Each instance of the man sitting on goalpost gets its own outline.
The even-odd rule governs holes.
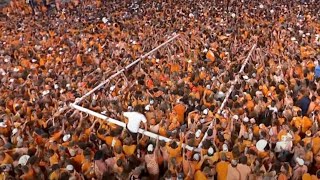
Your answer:
[[[131,137],[138,142],[138,133],[141,121],[143,122],[145,130],[147,130],[147,121],[146,117],[142,114],[138,112],[132,111],[130,112],[123,112],[123,115],[127,118],[128,118],[127,126],[126,127]]]

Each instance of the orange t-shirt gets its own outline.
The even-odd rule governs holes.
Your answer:
[[[168,144],[167,146],[167,150],[170,158],[175,157],[179,157],[181,152],[181,144],[175,149],[171,148]]]
[[[123,151],[125,155],[129,156],[133,155],[136,149],[136,145],[123,145]]]
[[[58,164],[59,162],[59,156],[55,153],[54,155],[49,158],[50,164],[51,166],[55,164]]]
[[[194,175],[194,180],[207,180],[207,178],[205,174],[200,170],[197,170],[195,174]]]
[[[105,141],[107,145],[116,147],[121,146],[122,146],[122,145],[121,141],[116,138],[115,138],[111,136],[108,136],[104,138]]]
[[[217,163],[216,168],[217,174],[218,176],[217,175],[217,180],[225,180],[227,179],[228,169],[229,163],[224,161],[221,161]]]
[[[13,162],[13,159],[12,158],[9,154],[5,153],[5,156],[2,162],[1,161],[1,165],[10,164],[14,163]]]
[[[313,124],[312,119],[311,121],[308,117],[304,116],[301,121],[302,128],[302,132],[304,133],[311,128],[312,124]]]
[[[186,107],[182,104],[178,104],[176,105],[175,105],[173,109],[177,114],[177,119],[181,125],[182,122],[183,124],[184,122],[184,114],[186,110]]]
[[[312,150],[314,154],[317,154],[319,152],[320,148],[320,137],[314,137],[312,141],[313,147],[312,145]]]
[[[55,133],[54,133],[52,137],[50,139],[51,142],[57,141],[61,136],[62,135],[62,131],[60,131]]]

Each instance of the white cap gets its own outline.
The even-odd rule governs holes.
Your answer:
[[[196,138],[199,138],[201,134],[201,130],[197,130],[195,134]]]
[[[69,171],[73,171],[74,169],[73,165],[70,165],[70,164],[66,166],[66,169]]]
[[[273,14],[274,12],[273,8],[272,10],[271,8],[270,13]]]
[[[133,107],[132,106],[128,106],[128,110],[131,111],[133,110]]]
[[[254,118],[251,118],[250,121],[250,123],[254,124],[256,122]]]
[[[239,118],[239,116],[238,115],[234,115],[232,118],[236,120],[240,119]]]
[[[256,144],[256,148],[260,151],[264,151],[264,149],[267,145],[267,141],[263,139],[259,140]]]
[[[206,85],[206,89],[209,89],[207,90],[211,89],[211,86],[210,85]]]
[[[69,152],[72,157],[76,155],[76,151],[73,149],[69,149]]]
[[[223,144],[222,149],[224,151],[228,151],[228,146],[225,144]]]
[[[63,141],[65,142],[69,140],[71,136],[70,134],[65,134],[63,137]]]
[[[236,14],[235,13],[231,13],[231,17],[234,18],[235,18]]]
[[[114,91],[115,87],[114,85],[110,87],[110,91]]]
[[[263,9],[264,7],[263,3],[262,5],[261,3],[259,6],[260,9]]]
[[[42,92],[43,97],[44,96],[50,93],[50,91],[48,90],[46,90]]]
[[[106,17],[103,17],[102,20],[103,23],[107,23],[108,21]]]
[[[296,41],[296,38],[295,37],[291,37],[291,41]]]
[[[4,122],[0,122],[0,127],[5,127],[3,128],[7,127],[6,123]]]
[[[200,157],[199,153],[196,153],[193,155],[193,159],[197,161],[201,158]]]
[[[214,150],[211,146],[208,150],[208,155],[213,155],[214,151]]]
[[[243,78],[244,80],[248,80],[250,78],[246,75],[244,75]]]
[[[153,145],[154,144],[149,144],[147,148],[147,151],[152,152],[154,148]]]
[[[154,104],[154,100],[151,99],[149,103],[150,105]]]
[[[207,108],[203,110],[203,114],[206,115],[208,114],[209,110],[208,108]]]
[[[149,104],[145,106],[145,110],[148,111],[150,110],[150,104]]]
[[[28,155],[22,155],[19,159],[18,164],[22,165],[26,165],[28,161],[28,159],[31,157]]]
[[[263,128],[265,126],[262,122],[259,126],[259,128]]]
[[[12,131],[12,135],[15,135],[18,131],[17,127],[16,129],[15,127]]]
[[[247,122],[245,123],[249,122],[249,118],[248,117],[244,117],[243,120],[243,122]]]
[[[296,160],[299,165],[302,166],[304,165],[304,160],[298,157],[297,156]]]

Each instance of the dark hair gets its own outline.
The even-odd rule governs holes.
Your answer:
[[[98,150],[95,154],[94,156],[94,160],[100,160],[104,158],[104,152],[102,150]]]
[[[320,178],[320,170],[317,170],[316,174],[317,178]]]
[[[243,155],[243,157],[242,155],[239,159],[239,162],[242,164],[247,164],[247,157]]]
[[[171,148],[176,149],[178,146],[177,142],[173,141],[172,142],[170,145]]]
[[[70,176],[69,172],[65,171],[63,171],[60,175],[59,180],[69,180]]]
[[[121,165],[122,167],[123,162],[122,159],[118,159],[116,163],[118,164],[116,165],[120,167]]]

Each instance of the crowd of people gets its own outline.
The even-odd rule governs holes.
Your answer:
[[[303,1],[269,0],[213,1],[163,0],[119,0],[61,1],[11,0],[9,5],[1,8],[0,23],[0,179],[48,179],[52,180],[79,179],[192,179],[201,180],[210,179],[227,180],[264,179],[295,180],[320,178],[320,28],[320,3],[316,0]],[[116,72],[176,34],[181,34],[178,38],[132,67],[79,103],[79,105],[129,124],[126,129],[69,107],[72,103]],[[167,142],[136,133],[141,128],[171,139]],[[254,43],[255,48],[242,73],[238,73]],[[231,86],[235,86],[222,111],[217,113]],[[141,124],[132,123],[131,117],[140,118]],[[187,149],[182,144],[201,149],[198,151]]]

